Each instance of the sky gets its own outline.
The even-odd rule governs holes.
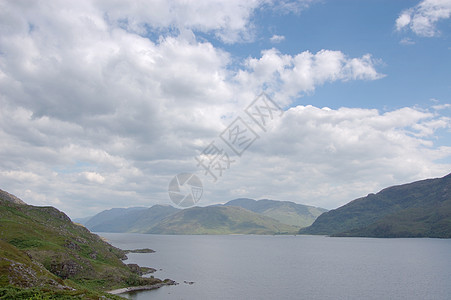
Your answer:
[[[249,0],[122,1],[116,0],[52,1],[0,1],[0,187],[33,205],[57,207],[72,217],[89,216],[109,208],[172,204],[167,187],[177,173],[195,174],[202,184],[203,193],[197,205],[204,206],[241,198],[286,200],[331,209],[389,186],[447,175],[451,170],[451,0],[396,1],[388,0]]]

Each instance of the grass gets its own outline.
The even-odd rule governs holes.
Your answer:
[[[0,199],[0,299],[97,299],[101,298],[114,299],[122,299],[120,297],[107,294],[103,291],[135,285],[147,285],[162,282],[154,278],[142,278],[132,272],[121,260],[125,255],[123,251],[112,246],[82,226],[72,223],[68,217],[54,208],[48,207],[38,207],[16,204]],[[63,285],[67,289],[60,289]]]
[[[9,286],[0,288],[0,299],[31,299],[35,300],[60,299],[64,300],[77,299],[91,299],[96,300],[101,298],[106,299],[110,299],[115,300],[124,299],[122,297],[101,292],[94,291],[87,289],[82,289],[73,291],[59,290],[55,290],[50,288],[44,287],[38,287],[26,289],[14,287]]]

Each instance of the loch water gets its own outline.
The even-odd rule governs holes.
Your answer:
[[[171,278],[180,284],[173,286],[167,286],[156,290],[136,292],[121,295],[133,299],[331,299],[451,299],[451,239],[385,239],[363,238],[336,238],[320,236],[211,235],[156,235],[121,233],[97,233],[105,238],[113,245],[122,249],[152,248],[156,253],[130,253],[126,262],[157,268],[154,276],[162,279]]]

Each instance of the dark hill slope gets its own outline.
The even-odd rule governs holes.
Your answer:
[[[323,214],[309,227],[300,230],[300,234],[314,234],[344,236],[393,237],[428,237],[451,238],[451,173],[443,178],[429,179],[387,188],[376,194],[371,194],[365,197],[357,199],[339,208]]]

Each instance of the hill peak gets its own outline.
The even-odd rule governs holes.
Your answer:
[[[17,204],[24,205],[26,205],[26,203],[17,197],[7,192],[0,189],[0,199]]]

